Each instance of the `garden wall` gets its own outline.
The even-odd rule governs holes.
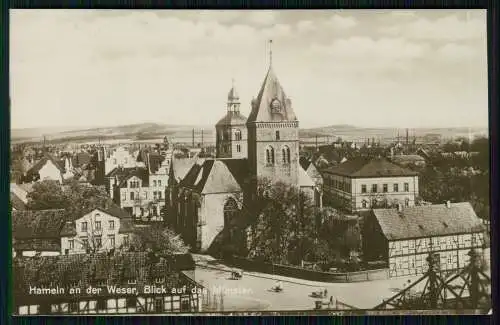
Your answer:
[[[309,270],[298,267],[275,264],[260,262],[238,257],[232,257],[226,261],[235,266],[245,270],[273,274],[313,281],[346,283],[347,282],[357,282],[389,279],[389,271],[387,268],[344,273],[334,273]]]

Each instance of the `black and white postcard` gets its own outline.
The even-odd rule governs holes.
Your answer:
[[[237,315],[270,314],[332,315],[409,314],[488,314],[491,310],[488,100],[486,10],[327,10],[323,11],[35,10],[10,10],[11,171],[10,192],[12,231],[12,302],[14,315],[155,314],[224,314]]]

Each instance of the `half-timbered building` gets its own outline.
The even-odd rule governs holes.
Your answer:
[[[485,252],[484,257],[489,260],[488,252],[489,241],[483,222],[476,215],[470,203],[466,202],[456,203],[447,202],[444,204],[424,206],[405,207],[401,206],[395,209],[374,209],[364,222],[363,236],[364,259],[369,260],[386,260],[390,270],[389,275],[393,277],[423,274],[427,269],[426,258],[432,253],[437,253],[441,257],[439,262],[441,271],[452,271],[463,268],[469,261],[469,253],[472,248]]]
[[[184,312],[189,313],[201,311],[201,296],[203,289],[194,282],[190,275],[194,269],[194,263],[190,255],[175,255],[168,258],[159,257],[151,253],[141,252],[121,252],[123,253],[90,255],[85,254],[38,257],[16,257],[13,262],[13,293],[14,313],[18,315],[82,314],[114,314],[149,313],[160,314],[172,312]]]

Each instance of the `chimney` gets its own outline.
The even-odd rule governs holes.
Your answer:
[[[445,206],[448,208],[451,208],[451,204],[450,200],[448,200],[445,202]]]

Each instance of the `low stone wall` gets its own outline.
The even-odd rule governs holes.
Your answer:
[[[359,272],[336,273],[308,270],[303,268],[291,266],[267,263],[259,262],[243,258],[233,257],[226,261],[233,265],[246,270],[266,273],[297,278],[312,281],[345,283],[348,282],[358,282],[388,279],[389,277],[389,271],[387,268],[381,269],[358,271]]]

